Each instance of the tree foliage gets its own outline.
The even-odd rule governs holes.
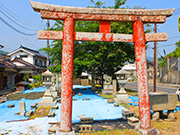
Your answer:
[[[174,44],[178,47],[173,51],[174,52],[167,54],[169,55],[166,55],[164,59],[161,61],[160,68],[166,63],[168,57],[176,57],[176,58],[180,57],[180,39],[179,41]]]

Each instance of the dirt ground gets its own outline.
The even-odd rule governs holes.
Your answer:
[[[137,134],[133,127],[132,127],[128,125],[126,120],[120,119],[119,120],[113,121],[96,122],[93,124],[94,132],[89,133],[85,133],[82,135],[113,135],[124,134],[133,135]],[[160,133],[159,135],[180,135],[180,109],[178,112],[174,113],[176,120],[174,121],[170,121],[164,117],[166,119],[161,119],[157,121],[151,121],[151,126],[154,128],[158,129]],[[124,104],[120,104],[123,106],[128,109],[132,112],[134,112],[136,117],[139,118],[139,107],[137,106],[128,105]],[[166,114],[163,115],[166,116]],[[178,104],[180,104],[179,102]],[[120,126],[121,125],[123,126]]]

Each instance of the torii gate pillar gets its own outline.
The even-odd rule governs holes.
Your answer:
[[[144,31],[143,22],[139,21],[137,21],[133,23],[133,34],[135,49],[136,70],[137,76],[138,91],[139,105],[140,123],[141,123],[140,127],[144,129],[148,129],[151,128],[151,123],[150,108],[150,104],[148,87],[147,70],[146,50],[146,46],[145,44],[146,40],[145,39],[145,35]]]
[[[61,90],[62,88],[61,95],[61,120],[60,129],[63,131],[71,131],[72,123],[72,99],[73,81],[73,62],[74,44],[74,32],[75,22],[73,18],[66,18],[64,22],[63,39],[62,59],[62,83]]]

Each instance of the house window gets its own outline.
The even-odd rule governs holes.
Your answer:
[[[13,85],[13,74],[9,74],[9,85]]]
[[[22,55],[19,57],[23,58],[27,58],[29,56],[27,55]]]
[[[44,66],[46,66],[46,61],[44,61]]]
[[[35,60],[35,65],[37,65],[37,61],[38,62],[36,58]]]
[[[39,66],[42,66],[42,60],[39,60]]]

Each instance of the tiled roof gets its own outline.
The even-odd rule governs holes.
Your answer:
[[[39,53],[40,52],[35,50],[22,46],[21,44],[20,48],[21,48],[28,51],[33,54],[37,56],[43,57],[45,58],[47,57]]]

